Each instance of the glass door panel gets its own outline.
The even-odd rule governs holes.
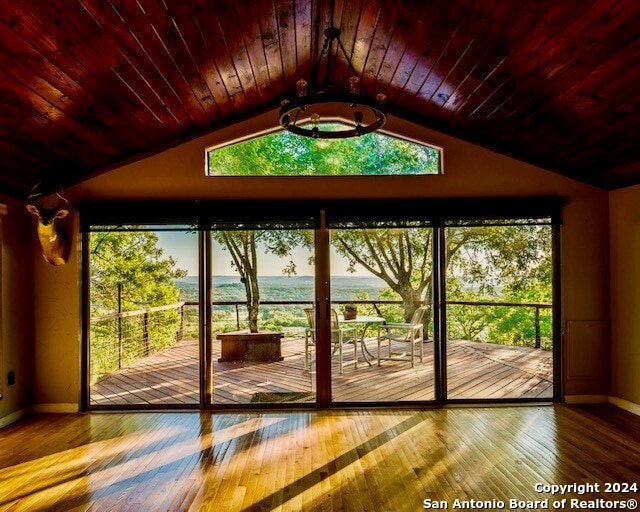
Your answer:
[[[313,252],[313,231],[297,229],[216,230],[212,232],[211,290],[212,294],[212,404],[250,404],[305,403],[316,401],[315,376],[315,338],[313,305],[315,301],[314,267],[311,263]]]
[[[335,229],[331,231],[331,260],[332,352],[331,371],[332,399],[336,402],[382,402],[435,400],[432,288],[433,244],[433,228],[411,227],[407,228]]]
[[[198,276],[198,251],[197,234],[184,231],[169,231],[170,226],[156,231],[141,226],[118,229],[93,230],[89,235],[90,297],[89,342],[89,405],[97,407],[108,406],[131,406],[142,407],[151,405],[194,406],[199,403]]]
[[[449,399],[495,399],[518,398],[553,399],[552,280],[553,271],[552,246],[552,226],[544,224],[524,224],[450,227],[445,230],[447,257],[446,295],[447,303],[447,395]]]

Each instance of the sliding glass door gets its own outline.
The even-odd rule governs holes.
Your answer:
[[[199,375],[198,287],[198,250],[197,235],[180,226],[162,226],[161,230],[142,226],[96,227],[89,234],[89,265],[88,374],[88,405],[96,407],[186,407],[199,405],[200,382]]]
[[[387,402],[430,401],[435,399],[433,324],[433,228],[418,225],[413,227],[391,227],[335,229],[331,231],[331,375],[332,397],[334,402]]]
[[[452,399],[553,399],[553,281],[552,228],[547,218],[516,222],[487,221],[473,225],[450,226],[445,231],[447,254],[446,300],[447,326],[446,353],[447,375],[447,398]]]
[[[211,300],[212,311],[210,364],[211,378],[211,404],[227,405],[253,404],[260,408],[266,404],[301,403],[314,403],[316,399],[316,340],[314,302],[313,232],[307,229],[273,229],[213,230],[211,236]]]
[[[518,401],[551,400],[559,396],[559,271],[557,261],[559,242],[557,217],[512,214],[523,209],[521,201],[505,203],[503,217],[487,218],[479,213],[488,205],[473,205],[464,213],[465,201],[433,203],[424,211],[422,201],[384,203],[394,207],[383,210],[376,201],[346,202],[218,204],[179,212],[193,221],[188,225],[143,221],[136,224],[109,224],[103,207],[93,215],[102,222],[84,222],[85,329],[84,402],[90,408],[212,407],[217,409],[332,406],[342,404],[445,403],[449,401]],[[162,208],[150,218],[171,217]],[[530,207],[524,209],[553,211],[553,207]]]

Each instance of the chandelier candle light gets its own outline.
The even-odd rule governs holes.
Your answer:
[[[297,97],[282,101],[279,116],[281,126],[294,134],[316,138],[339,139],[363,135],[377,130],[383,126],[386,120],[386,96],[380,92],[374,99],[367,95],[339,38],[340,30],[332,25],[324,31],[325,38],[321,53],[312,73],[310,80],[300,79],[296,83]],[[342,52],[353,75],[348,79],[349,93],[330,89],[329,82],[332,61],[338,57],[338,49]],[[326,54],[326,70],[322,86],[316,83],[319,65]],[[330,125],[329,129],[321,129],[321,125]],[[335,45],[335,52],[331,52]]]

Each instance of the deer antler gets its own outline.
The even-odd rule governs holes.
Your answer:
[[[39,188],[43,188],[43,183],[36,183],[32,188],[28,196],[29,202],[37,202],[37,199],[45,195],[44,191],[38,191]],[[54,195],[61,200],[66,204],[70,203],[69,202],[64,195],[64,190],[61,185],[57,185],[57,190]]]

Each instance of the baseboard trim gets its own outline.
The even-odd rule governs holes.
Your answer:
[[[609,402],[615,405],[620,408],[639,416],[640,416],[640,405],[618,397],[610,396],[609,398]]]
[[[564,398],[565,403],[570,404],[585,404],[608,403],[610,398],[606,395],[566,395]]]
[[[640,416],[640,405],[618,397],[603,395],[569,395],[564,397],[566,404],[587,404],[610,403],[618,407],[634,414]]]
[[[11,424],[27,416],[31,412],[31,408],[27,408],[11,413],[4,417],[0,418],[0,429]]]
[[[60,403],[58,404],[39,404],[13,412],[4,417],[0,418],[0,429],[23,418],[31,413],[77,413],[80,411],[78,404],[72,404]],[[640,405],[618,397],[602,395],[567,395],[563,398],[566,404],[586,404],[609,403],[634,414],[640,416]]]
[[[78,404],[59,403],[55,404],[37,404],[32,407],[32,411],[35,413],[75,413],[79,412],[79,408]]]

